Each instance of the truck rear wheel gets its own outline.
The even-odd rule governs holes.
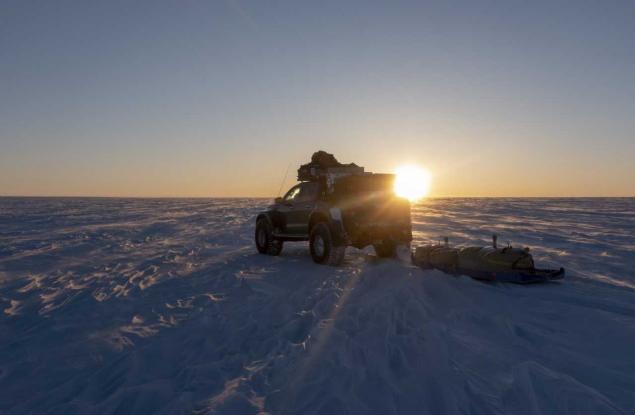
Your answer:
[[[313,227],[310,233],[309,243],[311,256],[314,262],[321,264],[326,264],[334,266],[340,265],[344,259],[346,246],[344,245],[336,245],[333,240],[333,237],[329,228],[325,222],[320,222]]]
[[[265,219],[259,219],[256,224],[255,239],[256,246],[259,253],[275,256],[280,254],[283,246],[283,242],[273,237],[273,232],[270,223]]]

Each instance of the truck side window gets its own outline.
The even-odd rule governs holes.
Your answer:
[[[296,200],[301,190],[301,185],[296,185],[287,192],[283,199],[285,201],[290,202]]]
[[[301,189],[300,193],[296,199],[296,200],[304,202],[314,201],[318,199],[319,193],[319,183],[315,182],[307,182],[301,184]]]

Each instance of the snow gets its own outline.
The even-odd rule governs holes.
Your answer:
[[[635,199],[431,199],[413,207],[414,242],[431,242],[446,234],[454,244],[488,244],[492,232],[499,234],[499,241],[530,246],[538,265],[567,268],[567,276],[563,282],[527,286],[483,283],[434,271],[423,271],[407,263],[376,259],[371,250],[350,250],[342,268],[313,265],[305,243],[286,244],[281,257],[257,255],[252,239],[256,214],[269,203],[261,199],[56,199],[0,198],[0,414],[170,413],[428,414],[626,414],[635,412]]]

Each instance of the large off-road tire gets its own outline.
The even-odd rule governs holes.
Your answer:
[[[319,222],[311,230],[309,239],[310,251],[313,261],[319,264],[325,264],[335,266],[340,265],[344,259],[346,247],[345,245],[336,245],[332,234],[327,223],[323,222]]]
[[[255,239],[256,246],[259,253],[276,256],[281,253],[283,246],[283,241],[274,238],[271,224],[265,219],[259,219],[256,224]]]
[[[396,257],[396,251],[397,245],[394,241],[387,240],[377,244],[373,245],[377,256],[383,258],[392,258]]]

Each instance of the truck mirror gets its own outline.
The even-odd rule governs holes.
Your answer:
[[[274,203],[277,204],[282,204],[283,200],[283,198],[281,197],[277,197],[274,199]]]

